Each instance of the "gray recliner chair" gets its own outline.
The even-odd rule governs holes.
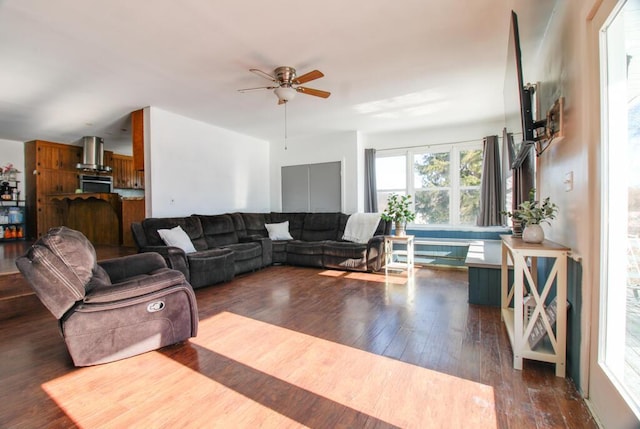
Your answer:
[[[97,262],[95,250],[83,233],[64,227],[58,227],[51,230],[31,246],[24,256],[17,259],[16,264],[41,301],[59,321],[60,330],[75,365],[85,366],[115,361],[183,341],[197,335],[198,319],[196,299],[192,288],[181,272],[167,268],[164,260],[158,253],[147,253],[128,256]]]

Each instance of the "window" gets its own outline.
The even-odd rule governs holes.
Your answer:
[[[472,144],[445,145],[421,148],[387,154],[379,152],[376,161],[376,171],[378,191],[378,206],[380,210],[384,209],[389,194],[393,192],[403,195],[407,193],[413,195],[414,209],[416,213],[415,225],[475,225],[479,211],[480,185],[482,169],[482,142]]]
[[[376,156],[376,174],[377,200],[379,211],[383,211],[386,206],[388,197],[391,193],[395,193],[403,195],[406,193],[407,182],[406,175],[406,155],[395,155],[391,154],[386,156]]]

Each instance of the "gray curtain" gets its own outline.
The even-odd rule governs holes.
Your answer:
[[[364,168],[365,178],[365,187],[364,210],[365,212],[374,213],[378,212],[377,197],[376,174],[375,164],[376,154],[376,149],[365,149],[365,164]]]
[[[483,169],[481,182],[480,199],[480,212],[477,221],[477,226],[496,226],[502,224],[502,217],[501,212],[503,208],[501,169],[501,161],[499,151],[498,136],[487,136],[484,140],[483,163]]]

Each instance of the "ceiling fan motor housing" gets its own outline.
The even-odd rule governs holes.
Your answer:
[[[286,66],[282,66],[275,68],[274,72],[276,79],[281,85],[290,86],[296,77],[296,72],[295,68]]]

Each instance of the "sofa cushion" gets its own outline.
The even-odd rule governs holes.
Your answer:
[[[367,251],[367,245],[358,243],[349,242],[327,241],[324,243],[323,250],[324,254],[338,257],[349,258],[365,258]]]
[[[237,212],[228,214],[231,218],[234,226],[234,228],[239,238],[243,238],[247,236],[246,228],[242,213]]]
[[[305,216],[301,239],[307,241],[335,240],[339,239],[338,229],[340,224],[340,213],[309,213]]]
[[[240,261],[257,258],[261,260],[262,258],[262,248],[259,242],[249,242],[247,243],[243,243],[231,244],[224,247],[227,249],[231,249],[234,253],[234,261]]]
[[[204,237],[202,226],[198,217],[191,216],[187,217],[161,218],[148,218],[142,221],[142,228],[144,229],[147,240],[149,246],[165,246],[165,243],[158,233],[159,229],[172,229],[179,225],[185,231],[196,250],[203,250],[207,248],[207,244]]]
[[[200,221],[202,226],[203,232],[208,248],[223,247],[229,244],[234,244],[239,242],[238,235],[234,227],[234,224],[231,216],[225,214],[223,215],[199,215]]]
[[[272,223],[269,213],[243,213],[242,215],[247,235],[259,235],[265,238],[268,234],[264,224]]]
[[[287,242],[286,247],[287,253],[299,254],[312,255],[322,255],[323,251],[324,241],[308,241],[294,240]]]

